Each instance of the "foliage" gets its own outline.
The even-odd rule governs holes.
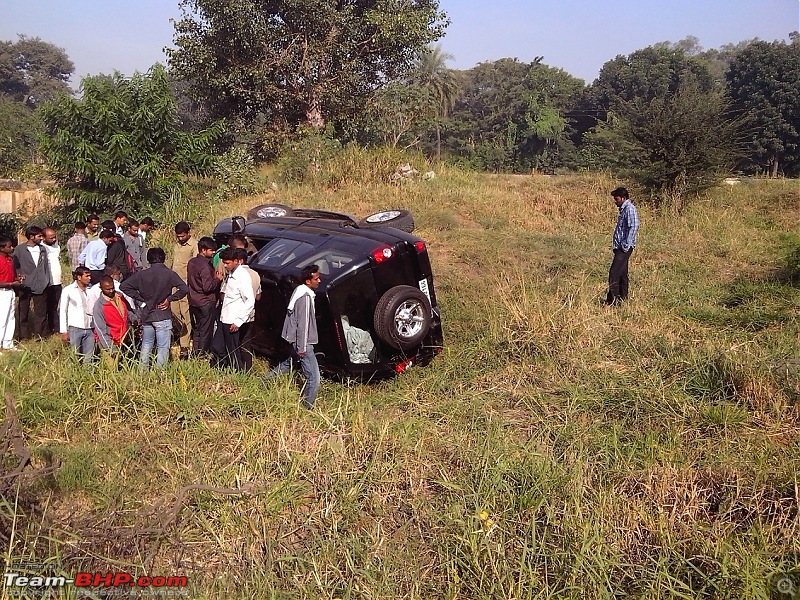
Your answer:
[[[0,235],[11,238],[15,243],[22,228],[22,222],[12,214],[8,213],[0,213]]]
[[[181,132],[176,117],[176,106],[166,73],[161,65],[155,65],[148,73],[126,78],[119,74],[86,78],[82,83],[82,96],[80,100],[63,97],[41,108],[46,130],[42,140],[42,150],[54,175],[61,184],[56,193],[67,203],[72,218],[84,218],[88,213],[112,210],[122,206],[134,212],[151,209],[169,199],[180,199],[184,191],[186,176],[207,174],[213,169],[212,144],[222,131],[220,123],[197,133]]]
[[[36,113],[23,103],[13,99],[9,96],[0,93],[0,177],[13,177],[27,163],[31,162],[35,159],[37,144],[37,136],[41,128],[41,122]]]
[[[417,145],[430,124],[432,116],[437,110],[436,101],[429,90],[419,85],[402,82],[398,82],[387,85],[377,92],[367,108],[376,133],[384,144],[394,147],[408,148]]]
[[[321,130],[328,123],[355,117],[361,113],[368,98],[377,87],[407,72],[420,49],[442,36],[447,22],[444,14],[438,11],[438,0],[417,0],[412,3],[399,0],[373,0],[333,3],[314,0],[281,0],[265,3],[254,0],[182,0],[183,18],[175,23],[175,49],[167,49],[171,71],[188,83],[195,99],[207,105],[212,116],[228,118],[234,126],[247,128],[261,117],[280,130],[293,130],[302,123]]]
[[[212,173],[218,182],[217,186],[214,192],[214,199],[220,201],[229,200],[234,197],[238,196],[254,194],[262,191],[262,183],[256,175],[253,157],[242,148],[233,148],[219,156],[215,157]]]
[[[7,95],[31,108],[38,107],[62,94],[72,94],[68,84],[71,75],[74,71],[74,66],[64,50],[38,38],[30,38],[20,35],[18,42],[0,41],[0,93]]]
[[[450,153],[468,157],[479,166],[496,171],[527,171],[538,168],[551,169],[562,164],[563,155],[570,152],[569,123],[566,114],[573,108],[583,89],[583,82],[558,69],[541,64],[541,58],[529,63],[522,63],[515,59],[502,59],[494,62],[482,63],[464,73],[463,92],[456,102],[449,125],[445,131],[446,147]]]
[[[800,38],[796,37],[792,43],[758,41],[750,44],[736,55],[731,64],[727,75],[729,92],[735,109],[741,112],[746,121],[750,148],[749,169],[764,170],[774,177],[783,169],[787,175],[796,176],[800,174]]]
[[[661,45],[634,52],[628,57],[618,57],[604,65],[599,78],[593,84],[589,92],[600,117],[597,125],[585,135],[581,154],[585,165],[594,168],[610,168],[619,175],[631,179],[658,201],[669,200],[680,202],[685,194],[694,194],[715,184],[721,175],[734,164],[739,152],[739,122],[731,117],[728,105],[721,90],[717,89],[706,65],[696,57],[687,55],[683,49]]]
[[[333,138],[330,127],[321,132],[313,128],[301,128],[296,139],[286,147],[277,163],[277,170],[279,178],[283,181],[289,183],[298,183],[309,180],[313,180],[320,172],[322,163],[336,154],[341,148],[340,143]]]

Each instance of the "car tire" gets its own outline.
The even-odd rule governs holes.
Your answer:
[[[248,219],[251,220],[263,218],[286,217],[293,216],[293,211],[291,207],[280,204],[264,204],[252,208],[247,214]]]
[[[380,226],[390,226],[408,233],[412,233],[415,227],[414,220],[409,210],[396,209],[394,210],[387,210],[372,214],[359,222],[359,226],[365,228]]]
[[[402,350],[409,350],[419,345],[429,332],[432,321],[431,305],[426,295],[420,290],[411,286],[402,285],[391,288],[381,296],[376,306],[374,317],[375,330],[379,338],[391,347]]]

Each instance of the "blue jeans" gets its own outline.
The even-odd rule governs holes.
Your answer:
[[[140,356],[140,362],[142,370],[148,370],[152,351],[154,344],[157,348],[157,353],[155,365],[158,369],[164,367],[168,359],[171,340],[172,322],[171,318],[166,320],[143,324],[143,333]]]
[[[68,336],[71,347],[75,349],[78,354],[80,360],[85,364],[91,365],[94,361],[95,341],[93,330],[68,326]]]
[[[310,409],[314,407],[316,396],[320,386],[320,372],[313,345],[309,344],[306,349],[304,357],[300,357],[293,346],[291,355],[268,373],[264,378],[267,379],[280,374],[292,371],[292,365],[293,361],[299,361],[306,383],[301,393],[303,406]]]

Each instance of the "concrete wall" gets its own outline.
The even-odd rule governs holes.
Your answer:
[[[36,213],[56,205],[59,201],[54,197],[46,193],[45,188],[50,185],[54,186],[55,182],[37,182],[32,186],[25,186],[18,182],[4,181],[0,180],[0,213],[13,213],[16,217],[24,219]]]

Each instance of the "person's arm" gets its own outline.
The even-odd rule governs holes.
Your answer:
[[[198,276],[195,280],[198,290],[205,294],[213,293],[217,291],[222,279],[218,279],[215,270],[209,265],[209,267],[200,269]]]
[[[124,279],[120,284],[120,291],[134,300],[136,304],[140,304],[146,300],[140,294],[138,281],[140,277],[141,271],[140,271],[130,276],[128,279]]]
[[[182,280],[178,274],[173,271],[172,273],[171,280],[172,288],[177,290],[167,297],[170,302],[177,301],[185,297],[188,293],[188,285]]]
[[[101,348],[106,350],[113,349],[113,341],[110,336],[107,323],[103,309],[103,303],[101,299],[98,299],[94,306],[93,315],[94,329],[98,339],[98,342]]]
[[[247,321],[254,306],[255,302],[252,286],[249,276],[245,273],[246,277],[231,278],[227,285],[236,285],[236,291],[240,296],[243,305],[239,312],[234,318],[231,327],[231,331],[236,331]]]
[[[311,298],[308,294],[304,294],[295,304],[295,310],[297,314],[297,322],[296,349],[300,357],[304,355],[308,344],[309,330],[309,325],[311,313]]]
[[[72,290],[71,288],[67,288],[61,296],[59,304],[59,332],[64,340],[67,341],[68,339],[67,335],[69,323],[68,322],[68,309],[70,297]]]
[[[627,210],[626,219],[628,227],[625,238],[623,242],[623,250],[627,252],[632,249],[635,244],[636,237],[639,226],[639,220],[636,208],[631,204]]]

